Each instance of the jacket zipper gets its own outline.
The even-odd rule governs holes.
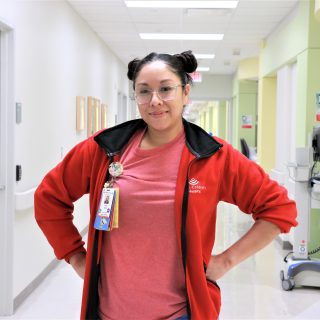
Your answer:
[[[97,292],[98,288],[93,284],[93,277],[98,282],[100,270],[96,272],[98,273],[94,276],[91,274],[89,281],[88,295],[86,309],[85,314],[85,318],[88,319],[96,318],[97,309],[96,300],[93,304],[91,300],[98,299]],[[102,232],[104,231],[94,229],[93,249],[91,260],[91,268],[98,268],[100,261],[101,252],[102,244]],[[103,185],[109,178],[110,174],[109,174],[108,167],[103,180]],[[113,155],[107,154],[108,159],[110,164],[113,160]],[[96,256],[95,253],[93,253],[96,252]]]
[[[189,191],[189,174],[192,163],[199,159],[198,158],[194,158],[189,164],[187,172],[186,180],[183,197],[182,210],[181,234],[181,244],[183,265],[185,273],[186,298],[186,307],[188,316],[191,320],[191,309],[188,294],[187,284],[186,277],[186,271],[187,264],[186,266],[187,258],[187,248],[186,227],[186,223],[188,207]]]
[[[103,231],[99,230],[98,231],[98,246],[97,259],[96,263],[98,264],[100,263],[101,251],[102,245]],[[109,176],[110,178],[110,174],[107,167],[107,172],[106,172],[103,184],[104,185],[107,180],[108,182]],[[109,154],[108,153],[109,164],[113,162],[113,155],[109,156]]]

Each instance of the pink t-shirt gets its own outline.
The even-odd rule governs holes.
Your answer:
[[[100,302],[99,311],[101,319],[125,320],[140,320],[175,319],[187,313],[186,308],[185,278],[181,255],[178,248],[177,237],[175,227],[174,197],[179,164],[183,147],[185,143],[184,131],[168,144],[148,150],[141,149],[139,146],[145,131],[139,131],[131,140],[120,160],[124,168],[123,174],[118,178],[116,185],[120,190],[119,217],[119,228],[104,233],[102,248],[101,265],[101,274],[99,286],[99,298]]]

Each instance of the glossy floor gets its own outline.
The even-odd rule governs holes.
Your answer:
[[[279,273],[283,266],[283,258],[285,254],[278,242],[274,241],[273,243],[253,257],[242,263],[226,275],[219,282],[222,292],[222,307],[220,319],[320,319],[320,288],[296,288],[292,291],[282,291]],[[45,280],[16,311],[15,315],[5,319],[78,319],[80,306],[82,281],[75,275],[70,266],[62,262]],[[222,203],[218,209],[217,238],[216,247],[214,252],[218,252],[226,248],[235,241],[245,232],[249,229],[252,223],[250,217],[239,212],[236,207]]]

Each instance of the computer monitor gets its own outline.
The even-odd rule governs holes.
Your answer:
[[[314,129],[313,127],[312,140],[313,156],[313,160],[316,161],[320,161],[320,127],[315,127]]]

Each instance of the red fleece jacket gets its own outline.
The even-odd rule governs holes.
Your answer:
[[[177,238],[182,251],[181,236],[183,201],[186,191],[186,180],[189,187],[185,228],[186,240],[186,263],[185,267],[187,294],[193,320],[218,319],[221,301],[220,290],[217,285],[206,280],[204,268],[208,265],[215,239],[216,209],[219,200],[237,205],[244,212],[251,214],[254,220],[263,219],[273,223],[279,227],[282,232],[288,232],[292,226],[297,224],[295,203],[288,199],[286,190],[275,182],[269,179],[268,175],[255,163],[249,160],[222,139],[214,138],[224,146],[210,156],[198,160],[186,144],[183,151],[178,174],[175,199],[176,223]],[[99,254],[101,246],[101,231],[96,231],[93,227],[94,220],[102,187],[106,177],[109,160],[104,150],[95,142],[94,137],[90,138],[74,147],[67,155],[60,164],[48,173],[38,188],[35,195],[35,214],[37,222],[53,248],[58,259],[68,259],[77,252],[85,251],[82,239],[72,221],[73,217],[73,202],[80,198],[84,193],[90,193],[90,216],[87,252],[87,261],[83,292],[81,319],[93,318],[88,311],[96,302],[91,300],[98,300],[96,286],[99,262]]]

